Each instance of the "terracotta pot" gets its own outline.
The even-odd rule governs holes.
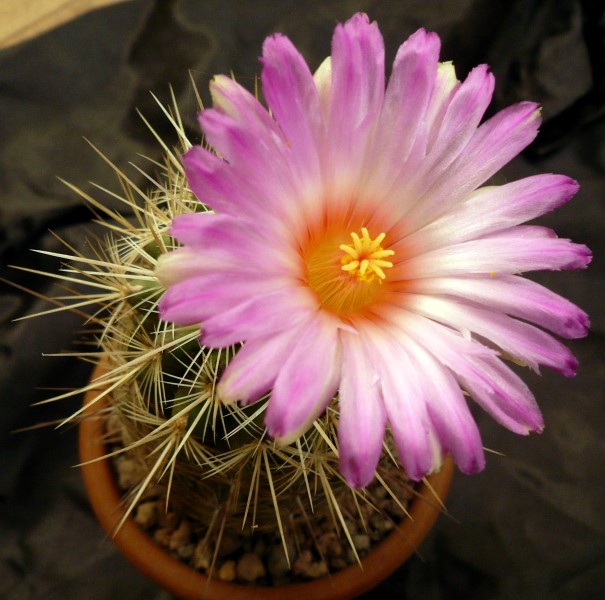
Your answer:
[[[338,572],[309,582],[292,584],[286,587],[267,587],[240,585],[211,579],[174,558],[158,545],[131,519],[127,519],[117,534],[113,532],[124,511],[112,469],[107,460],[98,460],[107,452],[103,441],[104,419],[93,414],[100,408],[100,401],[86,411],[79,430],[79,448],[83,477],[89,500],[102,527],[114,543],[136,568],[164,589],[185,600],[297,600],[332,600],[353,598],[371,589],[391,574],[411,556],[426,536],[440,513],[440,509],[431,490],[424,484],[420,487],[419,494],[408,509],[412,519],[406,519],[381,543],[361,561],[363,569],[354,565]],[[435,493],[444,501],[449,488],[453,472],[453,463],[448,458],[439,473],[430,476],[428,480]],[[91,390],[84,397],[85,406],[94,399],[99,391]],[[98,366],[93,375],[93,380],[103,372]]]

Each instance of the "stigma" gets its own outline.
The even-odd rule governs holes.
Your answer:
[[[340,244],[340,248],[345,254],[341,260],[341,268],[351,276],[364,283],[370,283],[377,279],[380,284],[386,277],[385,273],[383,269],[393,267],[393,263],[384,259],[395,254],[393,250],[385,250],[381,245],[385,237],[385,233],[381,233],[374,239],[371,238],[366,227],[361,227],[361,237],[355,232],[351,232],[352,244]]]

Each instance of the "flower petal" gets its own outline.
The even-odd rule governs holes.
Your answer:
[[[372,143],[372,148],[367,155],[364,170],[367,179],[362,184],[368,195],[372,195],[381,189],[386,193],[405,163],[418,137],[424,134],[425,116],[435,85],[440,45],[440,41],[437,35],[421,29],[415,33],[399,48],[388,84],[378,124]],[[390,196],[386,194],[387,201]],[[375,159],[380,155],[380,160]]]
[[[451,373],[427,353],[417,346],[413,351],[413,356],[427,393],[430,397],[427,408],[439,440],[444,451],[449,452],[460,469],[464,473],[471,474],[481,471],[485,466],[485,459],[480,434],[460,388]]]
[[[198,199],[206,205],[223,214],[256,224],[262,221],[264,229],[270,229],[277,238],[284,236],[284,220],[288,223],[293,216],[287,212],[287,207],[269,192],[267,181],[259,177],[249,179],[246,171],[242,172],[204,148],[197,146],[187,152],[182,159],[189,186]]]
[[[372,481],[382,449],[386,420],[386,412],[382,399],[380,379],[372,363],[374,357],[369,355],[360,336],[348,333],[342,333],[342,350],[343,354],[341,379],[339,391],[339,405],[340,419],[338,429],[338,436],[340,456],[340,471],[351,487],[364,487]]]
[[[304,59],[287,38],[281,35],[275,35],[266,39],[263,46],[263,65],[262,78],[263,90],[267,103],[285,136],[294,156],[293,164],[297,167],[299,178],[308,181],[319,182],[321,169],[318,152],[322,141],[323,125],[321,103],[318,90],[312,75]]]
[[[257,292],[246,300],[230,308],[225,308],[204,320],[202,326],[202,343],[207,346],[215,348],[227,347],[240,342],[260,336],[273,334],[283,329],[283,323],[288,322],[289,326],[296,327],[301,320],[308,319],[309,314],[317,311],[317,302],[305,288],[289,286],[267,293]]]
[[[323,412],[336,393],[341,368],[340,345],[338,330],[333,319],[322,313],[318,313],[311,319],[306,319],[289,352],[281,357],[280,370],[275,382],[265,417],[265,423],[269,434],[275,438],[278,443],[286,445],[298,439]]]
[[[579,188],[578,183],[566,176],[550,174],[533,176],[500,186],[483,187],[475,191],[459,204],[453,207],[444,215],[406,238],[405,244],[419,248],[425,252],[438,247],[462,242],[515,226],[535,218],[555,209],[572,198]]]
[[[411,360],[404,340],[396,341],[389,333],[380,331],[377,327],[369,327],[363,332],[369,344],[369,351],[379,374],[383,401],[388,418],[389,425],[397,448],[399,459],[406,473],[412,480],[419,481],[427,474],[440,466],[442,459],[442,455],[432,442],[432,427],[427,410],[427,405],[431,400],[427,395],[423,379],[415,365]]]
[[[527,387],[509,368],[502,364],[496,353],[473,340],[462,336],[445,327],[408,312],[403,319],[399,319],[399,326],[433,357],[452,372],[472,395],[473,399],[496,420],[513,432],[527,435],[530,430],[540,431],[543,425],[542,416],[533,396]]]
[[[286,329],[278,333],[263,337],[259,337],[246,342],[227,366],[217,386],[217,395],[224,403],[228,404],[239,401],[246,405],[257,401],[272,388],[283,365],[284,356],[288,356],[304,326],[298,328]]]
[[[491,100],[494,87],[494,78],[485,64],[473,69],[465,80],[453,93],[440,123],[436,137],[419,167],[412,173],[407,173],[416,181],[406,185],[420,193],[424,193],[438,177],[444,173],[455,159],[460,156],[473,136]]]
[[[471,395],[474,401],[493,418],[509,430],[521,435],[528,435],[531,431],[539,433],[543,430],[544,424],[542,415],[533,395],[527,386],[512,370],[496,357],[487,357],[483,359],[453,360],[452,368],[457,374],[462,385]],[[461,367],[462,362],[466,363]]]
[[[273,131],[260,127],[256,130],[247,122],[237,120],[225,113],[216,109],[206,109],[200,115],[199,120],[207,140],[214,149],[230,164],[234,166],[249,180],[254,181],[258,180],[258,166],[263,165],[262,173],[265,180],[270,177],[273,185],[279,185],[283,191],[290,191],[294,189],[293,182],[289,179],[288,162],[286,158],[286,141],[280,131],[279,136]]]
[[[229,303],[233,306],[243,303],[261,293],[265,295],[278,290],[293,286],[292,279],[268,277],[262,280],[255,272],[248,272],[231,269],[229,273],[210,271],[196,274],[192,267],[192,272],[188,278],[171,285],[162,298],[159,304],[161,319],[181,324],[200,324],[213,315],[221,313],[225,308],[225,298],[229,298]],[[184,263],[183,270],[187,267],[189,263]],[[178,254],[179,250],[167,255]]]
[[[398,263],[392,270],[393,279],[406,280],[433,277],[479,274],[493,276],[539,270],[552,270],[585,268],[591,260],[590,250],[584,245],[572,243],[570,240],[558,238],[546,229],[540,228],[530,228],[520,226],[506,232],[499,232],[490,236],[436,249]]]
[[[261,209],[279,217],[283,224],[287,223],[290,227],[300,223],[302,219],[300,208],[301,199],[307,190],[307,184],[302,185],[301,181],[291,163],[291,153],[282,134],[278,137],[271,131],[261,128],[250,127],[250,123],[237,121],[217,109],[207,109],[200,114],[200,122],[208,142],[225,160],[230,167],[222,172],[228,176],[241,181],[245,194],[250,190],[261,203],[255,212],[258,219],[263,218]]]
[[[452,98],[462,83],[457,79],[455,68],[452,62],[438,62],[435,84],[431,96],[424,123],[425,132],[423,136],[418,138],[418,142],[415,146],[413,154],[421,159],[433,145],[440,129],[441,123]]]
[[[536,283],[518,276],[505,275],[494,278],[453,277],[449,278],[421,279],[414,282],[413,291],[417,293],[444,295],[467,300],[494,310],[500,311],[529,322],[533,322],[565,338],[578,338],[586,336],[589,325],[588,315],[576,306],[567,300]]]
[[[540,121],[538,105],[528,102],[523,102],[502,110],[483,124],[477,129],[461,154],[422,197],[415,196],[414,209],[405,215],[408,230],[413,231],[424,226],[445,213],[488,179],[520,152],[535,138]]]
[[[406,209],[396,215],[396,218],[410,220],[414,223],[430,221],[438,207],[433,206],[433,195],[429,194],[423,198],[442,178],[454,161],[464,154],[467,145],[475,134],[480,121],[492,97],[495,80],[484,64],[472,70],[464,82],[453,90],[448,100],[444,105],[444,110],[438,123],[432,125],[436,131],[431,137],[431,145],[427,147],[429,133],[428,124],[423,120],[425,128],[423,144],[424,152],[416,150],[413,156],[402,169],[387,196],[394,199]]]
[[[269,134],[279,148],[284,142],[283,135],[278,125],[257,98],[232,78],[222,75],[216,75],[210,83],[210,91],[213,102],[213,108],[231,118],[234,122],[246,123],[249,128],[264,136]]]
[[[367,15],[357,14],[344,24],[336,27],[332,41],[331,78],[327,139],[328,139],[325,172],[329,187],[338,192],[352,192],[355,188],[347,188],[358,181],[371,132],[380,112],[384,95],[385,84],[384,65],[384,43],[376,23],[370,23]]]
[[[300,258],[283,240],[274,236],[273,231],[258,223],[256,227],[251,227],[249,222],[226,215],[211,213],[192,213],[175,216],[169,233],[181,243],[204,252],[207,261],[216,269],[227,269],[233,266],[246,267],[259,273],[269,272],[274,276],[291,275],[300,270]]]
[[[209,265],[199,260],[199,254],[195,249],[182,247],[159,256],[154,272],[160,283],[165,287],[173,285],[204,273],[208,273]]]
[[[567,376],[573,376],[578,363],[567,347],[547,333],[535,327],[512,318],[504,314],[448,299],[410,294],[406,298],[406,309],[447,325],[462,332],[471,331],[491,341],[513,357],[527,364],[537,372],[541,364],[550,367]]]

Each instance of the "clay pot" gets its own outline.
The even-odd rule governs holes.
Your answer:
[[[420,487],[418,496],[408,508],[411,519],[406,519],[381,543],[361,561],[363,569],[353,565],[336,573],[304,583],[297,583],[284,587],[263,587],[224,582],[204,575],[174,558],[158,545],[129,517],[117,533],[113,530],[124,513],[120,495],[110,463],[106,460],[98,460],[106,454],[104,439],[104,418],[95,415],[102,401],[98,401],[93,408],[86,411],[79,430],[79,448],[83,477],[89,500],[103,529],[129,561],[141,572],[167,591],[184,600],[295,600],[333,600],[353,598],[373,588],[390,575],[412,555],[428,533],[440,513],[440,509],[433,492],[442,500],[446,498],[453,472],[453,463],[448,458],[439,473],[429,476],[428,481],[433,491],[425,484]],[[98,394],[98,390],[90,390],[83,399],[86,407]],[[93,380],[103,372],[98,366],[93,375]]]

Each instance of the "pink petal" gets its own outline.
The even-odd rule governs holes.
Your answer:
[[[525,383],[508,367],[495,357],[480,360],[467,359],[465,366],[460,364],[464,361],[453,359],[451,368],[457,373],[463,386],[471,395],[474,401],[503,426],[517,434],[526,435],[531,431],[540,433],[544,426],[543,418],[533,395]]]
[[[566,176],[556,175],[537,175],[504,185],[480,188],[459,204],[453,207],[443,216],[406,238],[405,243],[411,246],[421,248],[426,251],[442,246],[458,243],[515,226],[535,218],[555,209],[572,198],[579,188],[578,183]]]
[[[317,311],[317,302],[306,288],[290,286],[267,293],[260,289],[247,300],[232,307],[226,307],[205,319],[202,324],[202,343],[207,346],[215,348],[226,347],[247,340],[276,333],[283,329],[287,321],[289,327],[295,327],[303,320],[307,320],[310,314]]]
[[[417,139],[420,143],[416,144],[413,154],[421,161],[428,151],[433,145],[440,130],[443,119],[451,100],[462,83],[457,79],[454,65],[450,62],[442,62],[438,64],[434,88],[430,99],[424,124],[425,132],[422,138]]]
[[[291,161],[288,143],[278,125],[256,98],[239,85],[228,78],[219,76],[211,84],[211,90],[216,108],[203,111],[200,116],[200,124],[208,141],[229,164],[237,169],[237,176],[243,178],[248,185],[244,189],[248,190],[250,184],[261,192],[260,197],[276,210],[275,196],[266,193],[268,185],[282,199],[297,198],[297,189],[292,173],[292,166],[297,164]]]
[[[386,202],[391,197],[386,193],[407,159],[419,135],[423,135],[424,120],[435,83],[440,45],[440,41],[437,35],[421,29],[415,33],[399,48],[388,83],[382,109],[371,149],[367,156],[364,171],[368,179],[364,184],[368,194],[373,195],[377,189],[382,189],[386,195]]]
[[[322,313],[318,313],[311,319],[306,319],[290,348],[280,359],[280,369],[273,388],[268,408],[265,414],[265,423],[269,434],[282,444],[288,444],[299,438],[324,411],[336,392],[341,369],[340,346],[338,332],[334,320]]]
[[[260,278],[256,272],[247,272],[231,269],[228,275],[223,272],[210,271],[203,274],[197,274],[192,269],[191,276],[178,283],[171,285],[162,298],[159,304],[161,319],[181,324],[200,324],[208,318],[225,310],[226,298],[231,307],[245,302],[261,293],[265,295],[275,291],[293,286],[293,280],[282,278]],[[198,257],[198,264],[203,263]]]
[[[386,412],[382,399],[380,380],[371,363],[377,358],[367,353],[363,341],[358,335],[342,332],[342,372],[339,393],[339,401],[340,419],[338,429],[338,437],[340,456],[340,471],[351,487],[364,487],[372,481],[381,454],[386,422]]]
[[[347,179],[354,183],[358,180],[372,128],[380,113],[384,94],[385,83],[384,66],[384,43],[376,23],[371,23],[365,14],[357,14],[344,24],[336,27],[332,42],[332,77],[327,136],[329,153],[326,159],[325,172],[337,189]]]
[[[364,333],[368,340],[369,346],[368,350],[379,373],[382,396],[392,434],[398,451],[399,459],[407,475],[413,480],[418,481],[440,465],[442,457],[431,440],[432,425],[427,412],[427,405],[431,400],[427,395],[423,380],[418,371],[416,364],[412,363],[405,345],[405,340],[397,340],[386,332],[379,331],[377,327],[368,327]]]
[[[510,430],[516,433],[526,434],[531,430],[542,430],[542,416],[533,396],[525,384],[500,361],[495,352],[483,346],[474,340],[462,336],[443,326],[408,312],[404,317],[398,320],[399,326],[433,357],[443,365],[452,371],[472,395],[474,400],[495,419]]]
[[[220,78],[211,88],[219,100],[218,107],[203,110],[199,116],[199,123],[210,145],[224,158],[230,163],[237,165],[247,163],[249,158],[246,154],[252,148],[264,158],[272,156],[275,160],[284,155],[287,149],[287,141],[276,123],[257,100],[237,84],[228,87]],[[230,104],[229,108],[225,111],[225,104]]]
[[[248,179],[246,173],[242,172],[204,148],[197,146],[187,152],[182,158],[189,185],[194,194],[206,205],[224,214],[254,223],[262,222],[265,228],[269,228],[278,238],[283,237],[284,221],[288,222],[292,216],[283,202],[279,202],[267,189],[267,181],[257,177],[252,180]]]
[[[299,328],[285,329],[276,334],[247,341],[227,366],[217,386],[217,395],[223,402],[228,404],[239,401],[246,405],[258,400],[272,388],[283,365],[284,358],[290,354],[304,326]]]
[[[195,249],[184,247],[160,255],[154,273],[162,285],[167,288],[170,286],[207,272],[213,267],[209,264],[199,260],[199,254]]]
[[[244,265],[251,257],[260,255],[264,248],[262,240],[257,238],[254,232],[250,232],[249,224],[225,214],[208,213],[187,213],[178,215],[173,219],[169,234],[183,244],[199,251],[209,252],[211,258],[213,253],[222,253],[223,257],[216,254],[218,262],[215,266],[225,264],[242,262]],[[241,243],[247,246],[245,254],[239,254]]]
[[[262,165],[264,180],[270,178],[273,185],[280,186],[282,190],[290,192],[294,189],[286,153],[287,149],[286,140],[278,138],[274,132],[263,127],[253,128],[246,122],[241,122],[216,109],[206,109],[200,115],[200,124],[209,144],[231,165],[237,168],[243,176],[252,181],[256,181],[259,176],[257,169]]]
[[[320,181],[320,167],[318,151],[322,141],[323,133],[322,111],[319,94],[311,73],[304,59],[292,44],[288,38],[280,35],[275,35],[266,39],[263,46],[262,71],[263,92],[273,115],[277,120],[295,157],[294,163],[299,171],[299,176],[309,180]]]
[[[550,367],[567,376],[573,376],[578,363],[567,347],[547,333],[533,326],[500,313],[443,298],[415,295],[407,295],[406,300],[406,309],[428,317],[463,332],[473,332],[490,341],[512,356],[525,363],[537,372],[541,364]]]
[[[241,183],[242,187],[237,196],[250,193],[262,202],[255,212],[258,219],[264,218],[262,208],[290,226],[301,222],[300,201],[307,189],[307,182],[302,185],[291,163],[292,158],[285,139],[276,138],[273,132],[260,127],[256,129],[246,122],[240,122],[215,109],[207,109],[200,115],[200,123],[208,141],[217,152],[226,160],[230,167],[223,173]]]
[[[274,120],[257,98],[232,78],[224,75],[216,75],[210,83],[210,90],[213,102],[213,108],[230,117],[235,121],[247,124],[249,128],[263,134],[269,133],[275,141],[277,146],[281,148],[284,141],[282,133]]]
[[[502,110],[478,128],[460,155],[443,174],[431,189],[420,198],[416,198],[415,209],[404,217],[408,220],[407,227],[413,231],[422,227],[444,214],[454,205],[459,202],[493,175],[529,144],[535,138],[540,121],[538,107],[535,103],[523,102]]]
[[[252,227],[249,222],[226,215],[211,213],[190,213],[175,216],[169,233],[181,243],[197,250],[199,256],[203,253],[204,261],[216,270],[226,270],[233,266],[245,269],[246,267],[261,274],[269,273],[274,276],[291,276],[300,270],[300,259],[297,252],[293,250],[281,239],[276,237],[272,229],[266,227],[264,223]]]
[[[432,144],[421,153],[415,152],[415,160],[409,161],[402,170],[388,195],[396,198],[407,207],[402,216],[397,213],[397,217],[416,223],[425,223],[430,221],[441,208],[437,203],[442,203],[441,195],[429,193],[430,189],[441,181],[445,173],[449,176],[449,168],[453,162],[463,155],[470,140],[475,134],[480,121],[492,97],[494,85],[493,75],[483,65],[473,69],[464,82],[455,89],[446,103],[439,122],[434,123],[433,128],[437,131],[432,135]],[[430,133],[427,129],[426,136]]]
[[[414,285],[414,291],[418,293],[447,295],[470,301],[541,326],[565,338],[580,338],[586,335],[590,323],[586,313],[570,302],[536,283],[518,276],[504,275],[496,278],[478,278],[464,277],[429,279],[418,280]]]
[[[476,188],[488,179],[530,144],[536,137],[538,128],[541,122],[539,106],[532,102],[522,102],[501,110],[478,128],[469,143],[464,153],[456,163],[453,180],[456,186],[454,189],[458,190],[458,184],[467,183],[461,188],[469,191]]]
[[[415,172],[407,174],[415,179],[415,183],[407,184],[418,193],[424,193],[436,179],[444,173],[456,158],[460,156],[473,136],[491,100],[494,87],[494,76],[488,72],[486,65],[482,65],[472,70],[466,79],[453,93],[444,114],[434,141],[427,154]],[[415,205],[416,212],[421,205]]]
[[[460,388],[451,373],[420,347],[416,346],[413,350],[413,358],[415,362],[427,395],[430,399],[427,405],[428,412],[440,442],[445,452],[449,452],[463,473],[471,474],[481,471],[485,466],[485,459],[480,434]]]
[[[523,227],[518,227],[509,232],[500,232],[481,239],[469,241],[436,249],[399,263],[391,272],[393,277],[401,280],[434,277],[480,274],[494,276],[538,270],[552,270],[585,268],[591,260],[591,252],[586,246],[552,236],[544,228],[541,235],[536,235],[536,227],[531,231]]]

